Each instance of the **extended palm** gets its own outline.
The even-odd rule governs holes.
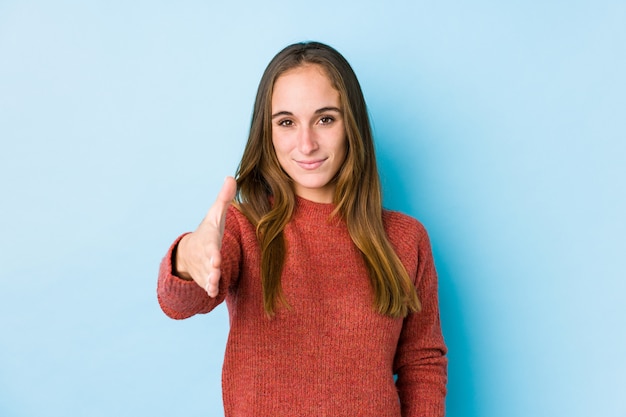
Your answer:
[[[227,177],[219,193],[215,202],[208,211],[205,217],[195,231],[183,237],[178,246],[175,263],[178,276],[184,279],[192,279],[199,285],[206,290],[210,297],[217,296],[220,277],[221,256],[220,252],[227,210],[235,196],[237,185],[233,177]]]

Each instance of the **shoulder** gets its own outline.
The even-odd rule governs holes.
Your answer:
[[[434,266],[430,241],[427,231],[423,224],[413,217],[398,212],[383,210],[383,223],[389,240],[397,255],[406,269],[409,275],[415,279],[415,285],[419,285],[424,276],[424,271],[434,272],[433,266]]]
[[[254,235],[256,234],[256,230],[254,226],[238,207],[234,204],[231,204],[227,211],[225,225],[225,234],[229,234],[237,236],[248,235],[252,233]]]
[[[428,239],[428,234],[423,224],[418,220],[411,216],[400,212],[389,210],[383,210],[382,220],[388,237],[393,240],[397,238],[404,239],[415,239],[417,244],[418,242],[424,239]]]
[[[416,272],[419,263],[429,258],[431,250],[429,237],[426,229],[422,223],[416,219],[408,215],[395,211],[383,210],[383,223],[388,239],[407,270],[410,274]]]

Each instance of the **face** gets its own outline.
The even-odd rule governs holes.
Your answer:
[[[272,141],[280,165],[294,182],[295,193],[299,196],[312,201],[323,203],[332,203],[335,187],[334,178],[345,160],[347,149],[347,143],[339,92],[334,88],[320,65],[308,64],[287,71],[276,80],[272,96]]]

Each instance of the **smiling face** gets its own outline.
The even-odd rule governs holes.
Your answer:
[[[334,179],[345,159],[347,151],[347,143],[339,92],[334,88],[321,66],[314,64],[306,64],[287,71],[278,77],[274,85],[271,102],[272,114],[272,142],[280,165],[293,181],[296,195],[315,202],[332,203],[335,187]]]

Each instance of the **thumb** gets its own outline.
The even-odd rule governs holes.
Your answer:
[[[237,185],[235,179],[229,176],[225,180],[213,206],[209,210],[205,219],[207,221],[212,223],[216,227],[222,228],[224,224],[227,211],[233,199],[235,198]]]
[[[218,195],[216,202],[220,202],[223,206],[227,207],[232,201],[235,198],[237,186],[236,180],[232,176],[227,176]]]

